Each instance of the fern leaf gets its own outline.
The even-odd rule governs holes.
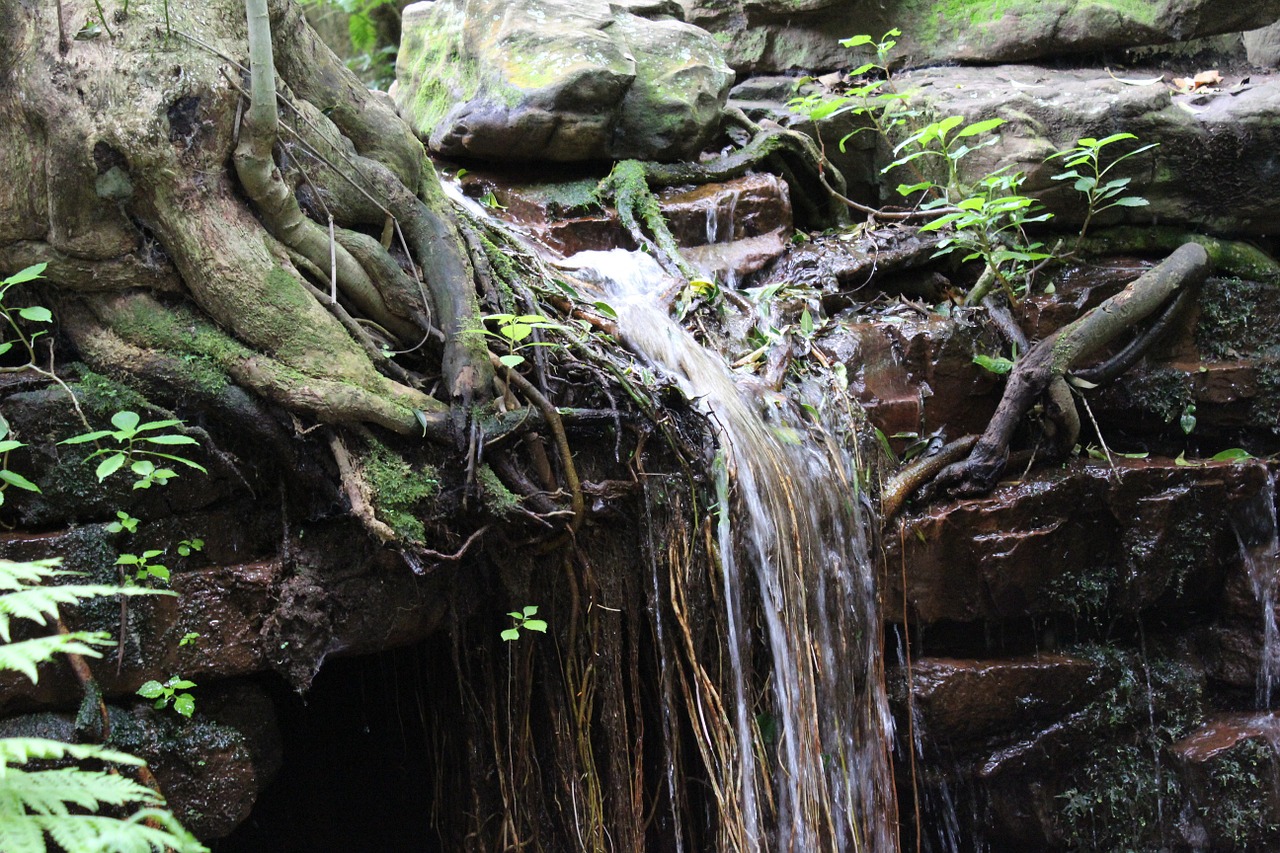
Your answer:
[[[162,853],[168,849],[179,853],[208,853],[208,849],[186,831],[168,813],[155,809],[144,809],[126,820],[94,815],[49,816],[29,815],[14,817],[0,817],[0,849],[8,853],[45,853],[48,849],[43,839],[46,832],[62,850],[77,853]]]
[[[0,798],[0,814],[20,814],[24,812],[40,815],[67,816],[73,806],[89,812],[98,812],[103,805],[120,806],[131,803],[156,804],[164,801],[155,791],[121,775],[104,771],[73,767],[31,771],[11,767],[7,770]]]
[[[102,657],[92,646],[115,646],[107,632],[82,632],[57,634],[14,643],[0,645],[0,671],[16,671],[25,675],[33,684],[38,682],[38,665],[47,661],[57,654],[77,654],[90,657]]]
[[[57,569],[62,561],[60,557],[26,562],[17,562],[0,559],[0,590],[17,590],[40,584],[46,580],[58,577],[80,574],[72,571]]]
[[[96,744],[72,744],[50,739],[13,737],[0,739],[0,780],[5,768],[12,765],[22,765],[34,760],[93,760],[135,766],[145,765],[144,759]]]
[[[61,605],[76,605],[86,600],[120,594],[130,595],[153,594],[160,591],[139,587],[122,587],[111,585],[53,585],[28,587],[0,595],[0,639],[9,642],[9,624],[11,619],[20,619],[46,625],[48,619],[57,619]]]

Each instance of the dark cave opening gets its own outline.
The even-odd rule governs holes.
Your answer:
[[[372,655],[327,660],[306,695],[301,697],[278,682],[273,689],[283,746],[283,764],[278,774],[258,799],[250,816],[229,836],[209,845],[215,853],[362,851],[433,851],[445,849],[434,826],[433,804],[440,802],[437,752],[431,742],[432,721],[447,700],[428,678],[433,661],[450,661],[445,641],[430,642]],[[442,676],[443,688],[452,695],[452,678]]]

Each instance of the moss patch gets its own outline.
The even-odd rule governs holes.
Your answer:
[[[380,442],[375,441],[370,443],[360,458],[360,465],[372,492],[371,499],[377,516],[388,525],[404,540],[420,544],[425,542],[426,533],[423,518],[430,515],[430,501],[438,494],[439,480],[436,468],[422,463],[417,468]]]

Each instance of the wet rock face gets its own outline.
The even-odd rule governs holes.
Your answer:
[[[916,103],[940,115],[961,115],[969,122],[990,118],[1007,119],[999,129],[999,143],[963,159],[962,166],[971,179],[1006,165],[1026,174],[1023,192],[1040,196],[1062,225],[1078,224],[1083,214],[1079,196],[1067,182],[1051,180],[1061,169],[1059,160],[1044,161],[1051,154],[1075,144],[1076,139],[1121,131],[1136,134],[1139,143],[1158,142],[1160,147],[1128,162],[1125,175],[1134,178],[1136,191],[1150,201],[1150,207],[1126,209],[1127,222],[1179,223],[1219,233],[1268,234],[1278,213],[1275,194],[1269,190],[1280,182],[1280,166],[1273,154],[1280,142],[1280,78],[1254,74],[1247,83],[1231,77],[1217,92],[1178,94],[1156,74],[1126,75],[1127,83],[1102,70],[1073,71],[1049,70],[1033,66],[1003,66],[983,69],[954,68],[922,70],[903,75],[898,85],[916,92]],[[1122,219],[1115,209],[1096,224],[1112,224]]]
[[[439,0],[405,9],[395,97],[401,113],[436,153],[505,162],[534,160],[567,161],[637,158],[655,160],[680,159],[694,155],[716,130],[732,77],[720,48],[708,33],[682,21],[680,7],[673,2],[623,3],[522,0],[516,3]]]
[[[197,710],[192,719],[184,719],[173,712],[151,713],[146,702],[109,706],[111,729],[106,745],[145,758],[172,811],[186,827],[206,841],[226,836],[248,816],[255,802],[280,767],[281,757],[273,703],[260,689],[246,684],[196,687]],[[0,737],[38,737],[75,742],[85,734],[73,714],[41,712],[5,718],[0,724]]]
[[[683,0],[690,20],[724,37],[731,65],[738,70],[765,72],[793,69],[826,70],[856,65],[867,58],[839,46],[838,40],[856,34],[880,35],[895,27],[904,32],[901,42],[908,64],[918,66],[949,61],[984,63],[1018,61],[1161,44],[1267,26],[1280,16],[1280,2],[1261,0],[1227,6],[1213,0],[1170,0],[1164,3],[1088,2],[1081,0],[1052,0],[1048,2],[989,0],[938,3],[904,0],[882,3],[840,3],[829,0]]]
[[[934,506],[909,524],[910,535],[889,542],[888,566],[897,566],[902,558],[908,567],[905,595],[914,620],[924,623],[1016,620],[1028,615],[1086,616],[1111,607],[1120,611],[1166,606],[1173,617],[1213,604],[1204,598],[1206,589],[1217,589],[1228,568],[1239,569],[1231,523],[1232,508],[1264,489],[1267,475],[1264,466],[1220,463],[1191,468],[1164,461],[1116,460],[1117,477],[1104,461],[1077,461],[1019,483],[999,486],[989,497]],[[888,601],[902,601],[903,586],[892,570],[885,577]]]

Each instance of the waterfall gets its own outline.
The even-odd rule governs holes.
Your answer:
[[[656,295],[668,281],[648,255],[616,251],[580,253],[565,264],[590,269],[601,279],[626,344],[655,368],[670,376],[706,412],[717,434],[717,534],[733,703],[730,724],[736,738],[735,766],[721,769],[726,790],[735,790],[744,851],[861,851],[887,853],[897,849],[896,813],[888,753],[892,729],[882,678],[881,636],[873,565],[869,555],[856,461],[820,428],[816,440],[801,440],[816,431],[785,404],[769,404],[769,395],[738,383],[722,358],[702,347],[658,306]],[[752,649],[767,648],[767,696],[757,695],[750,680]],[[748,612],[748,590],[758,597],[760,613]],[[764,727],[776,732],[776,751],[763,734]]]
[[[1276,618],[1277,588],[1280,584],[1280,531],[1277,524],[1275,485],[1276,474],[1268,471],[1265,485],[1256,496],[1244,503],[1233,523],[1243,563],[1254,595],[1262,607],[1263,637],[1256,687],[1256,701],[1258,709],[1269,710],[1276,684],[1280,679],[1280,634]]]

